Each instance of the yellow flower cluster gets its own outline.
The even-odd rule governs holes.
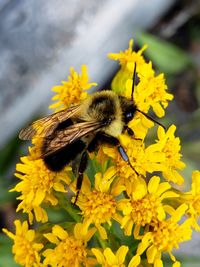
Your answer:
[[[40,251],[42,250],[44,246],[42,243],[38,243],[36,239],[36,233],[33,229],[28,229],[28,225],[27,221],[25,221],[21,224],[20,220],[15,220],[14,225],[15,223],[16,231],[16,235],[15,235],[5,229],[2,230],[14,241],[13,249],[14,257],[15,261],[21,265],[22,266],[32,266],[36,267],[41,266],[41,265],[40,261],[41,257]]]
[[[45,210],[41,206],[43,202],[49,202],[53,206],[58,205],[58,200],[55,194],[56,191],[65,193],[67,191],[64,185],[69,184],[70,180],[68,176],[67,170],[70,167],[66,167],[65,170],[59,173],[54,173],[47,169],[42,159],[30,160],[29,156],[21,157],[22,163],[16,164],[16,171],[15,176],[21,180],[11,191],[21,192],[21,195],[17,198],[21,201],[17,208],[17,212],[22,209],[29,217],[29,222],[32,223],[34,218],[33,213],[34,212],[35,217],[38,222],[40,221],[44,223],[48,221],[48,216]]]
[[[88,83],[88,80],[87,69],[86,65],[82,65],[82,71],[80,75],[76,72],[75,72],[74,68],[70,68],[70,76],[68,77],[68,81],[62,81],[62,85],[58,85],[53,87],[52,90],[57,93],[52,99],[53,101],[57,101],[58,102],[51,104],[49,108],[55,109],[55,111],[59,111],[59,110],[68,108],[72,105],[74,105],[78,104],[87,97],[87,92],[84,91],[86,91],[92,87],[98,85],[95,83]]]
[[[178,249],[180,243],[190,240],[193,230],[199,231],[198,219],[200,215],[200,171],[193,171],[191,191],[182,192],[176,188],[184,183],[184,178],[180,172],[186,167],[182,160],[180,139],[175,134],[176,126],[172,125],[165,131],[160,125],[157,130],[157,137],[154,143],[147,145],[148,130],[155,124],[140,112],[136,112],[135,116],[128,126],[134,131],[134,136],[122,134],[118,137],[128,156],[130,165],[124,161],[119,154],[117,148],[107,145],[102,145],[96,153],[91,154],[87,171],[84,175],[83,183],[75,206],[73,204],[75,197],[70,197],[71,193],[76,193],[76,178],[68,165],[62,172],[53,172],[49,170],[39,156],[42,140],[34,136],[33,145],[29,150],[30,154],[21,158],[21,162],[16,167],[16,176],[21,181],[10,191],[16,191],[21,194],[18,198],[20,202],[17,208],[17,212],[21,210],[28,215],[28,222],[15,221],[16,232],[15,235],[4,228],[4,232],[14,241],[13,251],[16,262],[22,266],[51,266],[56,267],[75,266],[132,267],[152,265],[156,267],[163,267],[163,255],[168,254],[171,259],[173,267],[179,267],[181,263],[174,257],[173,250]],[[156,76],[151,62],[146,62],[142,54],[146,46],[137,52],[132,50],[133,43],[131,39],[128,49],[117,54],[109,54],[110,59],[119,60],[121,68],[114,78],[112,84],[112,90],[130,99],[133,82],[132,80],[135,63],[137,68],[138,83],[134,87],[134,101],[139,110],[146,113],[151,110],[157,117],[163,117],[169,100],[173,99],[172,95],[168,93],[163,73]],[[71,68],[68,81],[63,81],[62,84],[53,88],[56,94],[53,98],[57,102],[49,106],[57,111],[79,104],[87,95],[86,90],[97,84],[88,82],[87,68],[84,64],[80,75]],[[55,223],[47,211],[56,207],[57,211],[65,214],[65,219]],[[36,222],[35,230],[29,228],[27,223],[32,224]]]

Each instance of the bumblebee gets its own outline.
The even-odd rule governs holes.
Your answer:
[[[132,93],[132,99],[128,99],[115,93],[114,91],[105,90],[91,94],[79,105],[71,107],[43,118],[34,122],[26,128],[20,131],[19,138],[23,140],[31,140],[36,134],[43,138],[41,150],[41,156],[47,168],[55,172],[59,172],[68,164],[74,161],[80,155],[80,161],[78,169],[78,175],[76,188],[77,192],[75,202],[76,203],[83,179],[83,174],[87,167],[88,159],[88,152],[94,152],[100,144],[105,143],[117,146],[119,152],[123,160],[127,162],[135,172],[137,174],[136,170],[132,166],[124,149],[119,142],[118,137],[121,133],[127,132],[129,135],[133,135],[133,131],[128,127],[128,123],[133,119],[136,112],[140,112],[148,118],[162,126],[162,125],[146,114],[138,109],[134,102],[133,97],[134,86],[133,84]],[[133,78],[135,76],[136,65],[135,66]]]

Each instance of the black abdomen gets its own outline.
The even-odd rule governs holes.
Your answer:
[[[73,160],[74,160],[76,156],[84,150],[86,146],[84,142],[81,140],[77,140],[77,141],[71,144],[69,144],[57,151],[47,156],[43,157],[44,162],[48,169],[55,172],[61,171],[63,168]],[[45,140],[44,138],[44,141],[42,149],[42,154],[46,154],[44,153],[47,152],[48,148],[48,144],[49,144],[51,140],[53,140],[56,135],[57,132],[65,129],[72,125],[73,125],[73,120],[69,119],[65,121],[61,123],[60,123],[52,135]]]
[[[56,172],[60,171],[68,164],[73,160],[75,159],[77,155],[83,151],[85,149],[86,145],[82,140],[79,140],[75,142],[50,155],[43,158],[45,164],[49,170]]]

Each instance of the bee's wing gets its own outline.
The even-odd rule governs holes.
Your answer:
[[[37,135],[41,137],[45,137],[51,135],[56,128],[57,128],[60,123],[65,121],[70,118],[71,118],[77,114],[80,108],[80,105],[76,106],[74,106],[56,113],[50,115],[38,120],[34,122],[30,125],[20,131],[19,136],[20,139],[23,140],[31,140],[34,135]]]
[[[94,121],[90,122],[82,122],[72,125],[68,127],[64,130],[57,131],[55,132],[55,136],[52,138],[45,138],[45,148],[41,156],[43,158],[47,156],[51,155],[57,152],[68,145],[69,145],[75,142],[81,138],[88,135],[89,133],[94,132],[94,133],[99,129],[105,126],[105,123],[101,122]]]

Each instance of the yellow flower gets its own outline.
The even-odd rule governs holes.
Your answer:
[[[138,109],[146,113],[148,112],[151,107],[155,113],[158,117],[163,117],[165,113],[165,109],[168,105],[168,101],[173,99],[173,95],[167,92],[167,87],[165,83],[164,75],[162,74],[155,76],[155,72],[152,68],[152,62],[146,63],[142,54],[146,47],[147,46],[142,47],[138,52],[132,51],[133,41],[132,39],[129,43],[129,48],[123,52],[122,51],[118,54],[109,54],[110,59],[119,60],[121,67],[112,82],[112,90],[119,94],[124,96],[130,99],[131,98],[133,83],[133,72],[136,63],[136,71],[139,81],[137,85],[134,85],[134,94],[133,98],[136,105]],[[136,136],[143,139],[146,135],[148,128],[152,127],[153,123],[145,118],[146,117],[137,111],[133,120],[129,123],[129,127],[132,128]]]
[[[151,62],[147,62],[143,56],[144,46],[137,52],[133,51],[133,40],[130,40],[128,49],[117,54],[113,53],[109,54],[110,59],[119,60],[120,69],[112,82],[112,90],[118,94],[132,100],[136,110],[133,120],[129,122],[128,127],[132,129],[134,137],[124,133],[117,137],[127,155],[120,155],[120,146],[102,145],[97,152],[90,153],[90,161],[93,167],[88,170],[89,177],[84,173],[83,183],[75,206],[71,205],[66,197],[67,187],[76,193],[76,181],[69,165],[60,172],[53,172],[48,169],[41,156],[42,147],[47,130],[50,135],[52,130],[48,128],[50,121],[46,118],[33,124],[35,134],[32,139],[32,145],[29,149],[29,155],[21,158],[21,162],[16,167],[16,177],[20,179],[18,184],[11,190],[19,193],[17,210],[28,214],[29,222],[42,222],[35,225],[37,230],[29,230],[27,221],[23,222],[15,221],[16,229],[16,235],[5,229],[3,231],[14,240],[13,251],[17,263],[29,267],[44,267],[48,266],[57,267],[73,266],[78,267],[93,267],[99,265],[106,267],[138,267],[146,266],[163,267],[163,254],[167,254],[171,257],[173,267],[180,267],[180,263],[173,254],[173,250],[179,248],[179,244],[191,239],[192,229],[200,231],[198,221],[200,214],[200,171],[194,171],[192,178],[192,186],[190,191],[184,193],[172,187],[169,182],[181,184],[185,181],[179,172],[186,166],[181,159],[181,147],[179,138],[175,136],[176,127],[172,125],[166,132],[162,127],[158,127],[157,133],[158,137],[155,143],[147,145],[146,140],[149,128],[154,127],[154,122],[148,118],[147,112],[152,111],[159,118],[165,115],[165,110],[173,96],[168,91],[163,74],[156,75]],[[50,106],[56,112],[79,104],[88,97],[88,90],[97,83],[89,83],[87,68],[84,64],[79,74],[71,67],[68,79],[52,89],[56,93],[52,99],[54,103]],[[50,222],[44,205],[57,206],[71,217],[49,229]],[[136,78],[133,85],[133,71],[136,66]],[[161,180],[161,174],[166,181]],[[132,246],[126,247],[127,242]],[[78,156],[77,161],[81,160]],[[129,235],[128,241],[126,235]]]
[[[137,71],[139,79],[139,83],[134,88],[134,100],[136,105],[138,109],[146,113],[148,112],[151,107],[156,115],[159,117],[163,117],[165,114],[165,109],[168,105],[168,101],[173,99],[173,95],[168,93],[167,92],[167,87],[165,83],[164,74],[157,75],[159,76],[154,76],[154,71],[152,68],[152,64],[150,61],[149,63],[145,63],[138,67]],[[133,130],[136,136],[142,138],[143,140],[146,135],[147,130],[153,126],[153,122],[149,120],[141,113],[137,112],[133,120],[129,123],[129,127]],[[126,83],[126,97],[130,96],[132,89],[132,85],[133,81],[129,79]]]
[[[187,203],[188,207],[187,213],[192,219],[192,225],[196,231],[200,231],[200,227],[198,224],[198,219],[200,215],[200,171],[196,171],[198,170],[194,171],[193,170],[192,179],[192,184],[191,189],[189,192],[185,193],[181,193],[181,199],[183,203]]]
[[[33,145],[34,146],[29,146],[28,148],[29,152],[29,156],[31,160],[36,160],[40,158],[41,158],[41,150],[44,142],[44,138],[43,138],[36,134],[32,139],[31,141]]]
[[[109,58],[120,61],[121,68],[115,77],[112,83],[112,89],[116,92],[130,98],[132,90],[132,78],[134,69],[134,65],[136,62],[136,71],[139,79],[139,83],[134,89],[134,100],[138,108],[146,112],[152,107],[156,115],[160,117],[164,116],[164,108],[166,108],[168,104],[168,100],[173,100],[173,95],[166,92],[167,88],[163,74],[156,76],[154,71],[152,68],[152,62],[146,63],[142,55],[143,51],[148,47],[144,46],[138,52],[132,51],[133,41],[132,39],[129,43],[129,48],[123,52],[122,51],[118,54],[108,54]]]
[[[135,61],[137,64],[138,65],[142,64],[145,62],[143,57],[142,55],[143,51],[147,48],[147,45],[145,45],[137,52],[133,51],[133,40],[132,38],[129,42],[129,47],[125,51],[121,51],[118,53],[109,53],[108,56],[111,59],[115,60],[119,60],[120,64],[122,68],[128,68],[131,73],[133,73],[133,68],[131,68],[130,63],[130,62],[134,63]],[[133,63],[132,66],[134,65]]]
[[[26,267],[38,267],[43,265],[39,262],[41,257],[39,253],[42,248],[43,248],[43,244],[39,243],[36,242],[35,230],[29,230],[27,221],[25,221],[21,224],[20,220],[15,220],[14,225],[15,223],[16,230],[16,234],[14,234],[3,228],[3,232],[7,234],[12,240],[13,238],[14,244],[12,250],[13,252],[15,261],[19,264]]]
[[[138,72],[139,82],[137,86],[135,88],[134,95],[134,99],[138,108],[145,112],[149,112],[148,111],[151,106],[153,110],[158,117],[163,117],[165,113],[164,110],[168,105],[168,101],[173,99],[173,95],[168,93],[167,92],[167,86],[165,83],[164,75],[162,74],[157,75],[159,76],[155,76],[155,72],[152,68],[152,63],[150,62],[142,65],[138,67]],[[132,87],[132,84],[128,84],[130,88],[126,89],[130,91]]]
[[[191,227],[191,221],[189,218],[180,224],[179,222],[181,218],[185,213],[188,208],[186,204],[183,204],[176,209],[177,210],[169,209],[173,212],[170,217],[166,220],[153,222],[150,226],[150,229],[148,226],[148,231],[142,236],[140,244],[138,245],[137,252],[136,256],[139,257],[146,251],[147,260],[149,264],[154,264],[154,266],[163,266],[161,256],[162,258],[162,253],[168,253],[171,259],[174,263],[173,266],[179,266],[179,262],[176,259],[172,252],[173,249],[178,249],[180,243],[184,242],[191,239],[192,232]],[[139,266],[137,265],[133,265],[134,267]]]
[[[129,158],[129,160],[132,166],[140,175],[145,176],[147,172],[152,173],[152,172],[162,170],[162,163],[164,160],[164,154],[158,150],[156,144],[151,145],[145,149],[145,144],[141,140],[137,140],[133,139],[123,134],[118,137],[121,144],[124,148]],[[115,168],[118,175],[123,179],[125,179],[138,176],[133,170],[128,164],[128,163],[123,160],[121,156],[117,150],[117,148],[113,147],[104,146],[103,149],[104,153],[111,157],[115,164]]]
[[[148,132],[148,129],[152,127],[153,127],[154,123],[150,120],[147,118],[142,114],[138,112],[137,112],[132,120],[129,122],[128,127],[132,129],[136,138],[141,138],[139,139],[144,140]]]
[[[110,248],[106,248],[103,252],[103,253],[98,249],[97,248],[93,248],[91,249],[93,253],[96,257],[99,264],[101,264],[102,267],[124,267],[126,266],[124,263],[126,255],[128,251],[128,247],[126,246],[122,246],[117,250],[118,251],[114,254]]]
[[[100,173],[95,174],[95,185],[93,190],[91,190],[91,184],[89,179],[85,175],[81,191],[78,198],[77,205],[81,209],[81,213],[83,217],[83,225],[85,230],[90,224],[94,224],[98,230],[102,239],[106,239],[107,235],[106,231],[102,225],[103,223],[107,223],[111,226],[111,220],[114,219],[118,221],[121,220],[117,213],[117,202],[115,198],[118,195],[126,188],[120,185],[115,184],[111,185],[116,174],[114,167],[109,167],[103,175]]]
[[[82,65],[82,69],[81,67],[82,72],[80,75],[76,72],[75,72],[74,68],[70,68],[70,76],[68,77],[68,81],[62,81],[62,85],[60,85],[54,86],[52,90],[57,93],[52,99],[54,101],[58,101],[49,107],[55,109],[55,111],[58,111],[62,109],[68,108],[72,105],[78,105],[83,100],[87,97],[87,92],[83,92],[98,84],[94,83],[88,83],[89,77],[88,79],[87,69],[86,65]]]
[[[46,249],[43,254],[45,258],[44,261],[45,266],[61,266],[59,267],[70,266],[78,267],[85,266],[94,266],[95,261],[89,257],[89,251],[87,248],[87,243],[91,238],[95,232],[94,228],[90,229],[87,233],[83,234],[82,227],[82,223],[77,223],[74,228],[73,234],[70,234],[59,225],[55,225],[52,229],[52,233],[48,233],[43,235],[52,243],[56,246],[54,248]]]
[[[117,74],[115,76],[112,82],[112,90],[119,94],[123,95],[129,98],[131,97],[131,91],[127,92],[126,87],[127,80],[132,79],[134,67],[135,62],[137,65],[137,67],[145,63],[145,61],[142,55],[143,51],[148,47],[146,45],[141,48],[138,52],[136,52],[132,50],[133,44],[133,40],[130,40],[128,49],[124,51],[120,51],[120,53],[109,53],[108,56],[111,59],[115,60],[119,60],[121,67]]]
[[[157,144],[160,148],[160,152],[161,150],[165,155],[165,160],[163,163],[163,174],[164,178],[177,184],[181,185],[184,181],[183,177],[178,173],[177,169],[181,170],[185,168],[185,164],[180,160],[182,156],[180,153],[181,146],[180,143],[180,138],[174,136],[175,131],[177,126],[173,125],[172,124],[166,133],[162,127],[158,127],[158,132],[157,130],[158,138]]]
[[[33,221],[33,211],[37,221],[45,222],[49,220],[46,211],[40,206],[44,202],[48,202],[52,205],[57,205],[58,201],[54,194],[55,191],[62,192],[67,192],[64,185],[69,184],[70,180],[67,174],[68,167],[63,171],[58,173],[52,172],[48,169],[46,167],[42,159],[35,160],[31,160],[29,156],[21,157],[22,163],[16,164],[16,171],[15,176],[21,180],[11,191],[21,192],[21,195],[17,198],[21,201],[17,208],[17,212],[21,209],[29,215],[29,222],[32,223]]]
[[[166,198],[178,197],[178,195],[169,190],[171,188],[170,184],[166,182],[160,183],[160,179],[158,176],[154,176],[148,181],[148,186],[143,178],[138,178],[133,181],[130,185],[127,192],[130,199],[124,199],[120,200],[118,205],[118,209],[121,210],[124,216],[122,220],[121,226],[124,230],[126,235],[131,235],[132,231],[133,225],[135,225],[134,230],[134,235],[136,239],[140,231],[140,227],[151,223],[155,221],[161,221],[165,219],[165,213],[164,206],[162,201],[168,199]]]

